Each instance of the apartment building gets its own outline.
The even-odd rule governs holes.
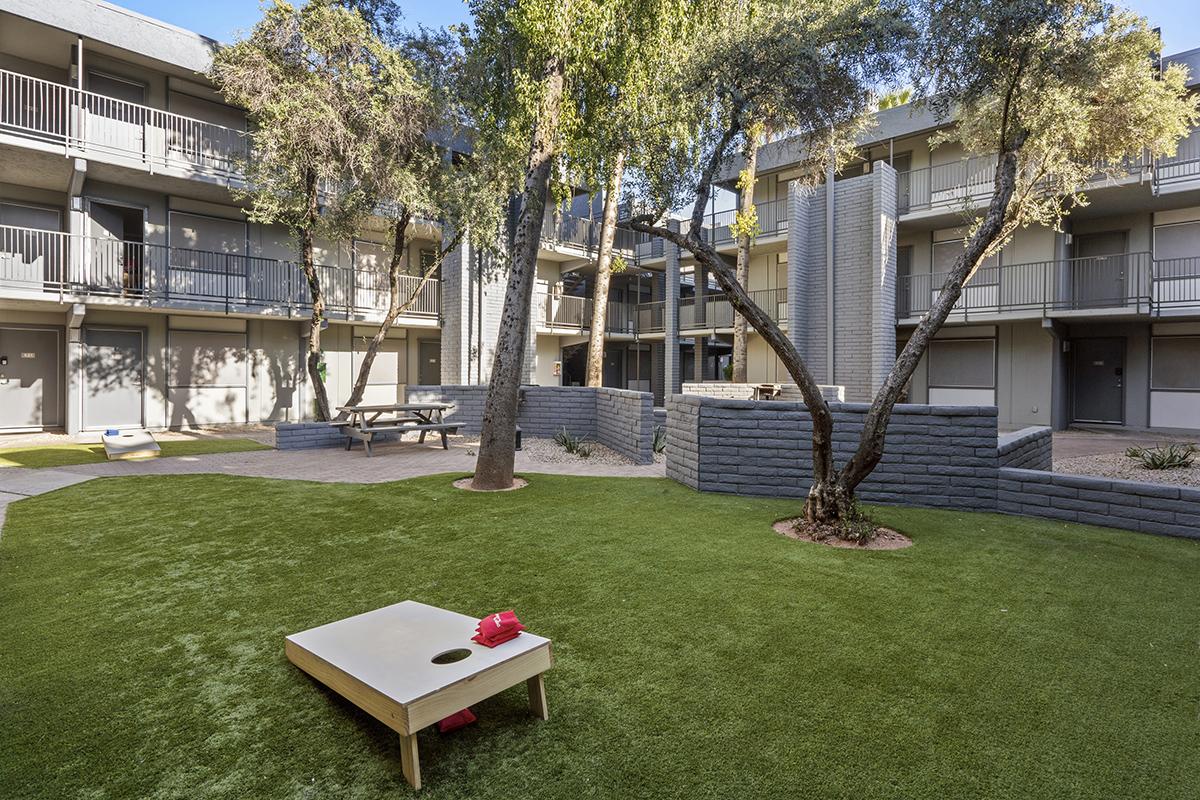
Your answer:
[[[203,77],[217,42],[97,0],[61,4],[0,0],[0,430],[150,428],[306,419],[313,411],[303,361],[310,308],[287,231],[249,222],[231,193],[241,180],[237,165],[248,147],[244,112],[225,103]],[[1135,163],[1129,178],[1089,187],[1090,205],[1073,213],[1063,232],[1026,229],[975,276],[908,387],[911,402],[997,404],[1002,425],[1098,423],[1141,428],[1200,429],[1200,132],[1193,132],[1173,158]],[[928,146],[929,135],[952,122],[903,106],[881,112],[857,163],[810,189],[797,188],[805,156],[791,139],[773,142],[761,152],[755,196],[761,231],[752,248],[748,291],[794,340],[821,383],[842,386],[847,400],[869,399],[937,290],[962,238],[962,205],[989,194],[995,157]],[[732,343],[732,311],[709,277],[674,246],[618,230],[616,247],[628,269],[614,277],[606,317],[605,385],[651,391],[659,404],[686,381],[724,381]],[[373,370],[368,401],[394,401],[411,384],[487,382],[507,277],[467,235],[391,334]],[[600,198],[582,193],[547,213],[539,256],[527,355],[527,382],[545,385],[582,384],[591,325]],[[386,305],[388,245],[381,219],[348,242],[319,242],[318,260],[330,307],[323,339],[331,399],[342,403]],[[724,210],[709,210],[703,234],[732,257],[733,184],[739,165],[732,163],[718,182]],[[750,333],[749,382],[788,383],[789,377],[764,340]],[[417,221],[408,258],[411,286],[442,240],[435,222]],[[1200,50],[1171,56],[1200,75]]]
[[[242,182],[238,166],[248,149],[245,113],[225,102],[203,76],[218,42],[107,3],[88,0],[66,3],[1,0],[0,5],[0,430],[154,428],[304,419],[312,414],[311,391],[302,368],[311,303],[290,235],[279,227],[250,223],[232,193]],[[373,368],[367,401],[395,401],[407,384],[487,381],[506,277],[494,270],[468,236],[391,332]],[[591,327],[588,271],[598,234],[586,197],[548,214],[530,344],[529,380],[548,383],[583,379],[574,355]],[[317,257],[331,324],[322,335],[331,398],[339,403],[347,398],[363,351],[386,309],[389,251],[384,220],[376,220],[350,242],[318,242]],[[630,377],[625,359],[634,339],[632,315],[637,279],[616,280],[610,308],[610,379],[623,385],[649,374],[649,361]],[[433,221],[414,222],[406,285],[413,288],[440,244],[442,233]]]
[[[1136,161],[1122,180],[1098,180],[1088,188],[1089,206],[1074,210],[1061,231],[1026,228],[977,272],[910,382],[908,401],[941,404],[997,405],[1002,426],[1096,424],[1159,429],[1200,430],[1200,130],[1195,130],[1172,158]],[[868,401],[883,380],[898,351],[935,298],[964,238],[964,207],[990,197],[996,156],[964,153],[950,145],[930,149],[930,134],[953,123],[906,106],[879,112],[876,125],[862,141],[858,162],[810,189],[796,188],[805,161],[794,139],[770,143],[760,153],[756,196],[762,233],[753,246],[748,288],[753,297],[788,333],[820,382],[844,387],[846,400]],[[669,289],[665,301],[644,308],[669,343],[667,391],[678,391],[684,381],[720,381],[732,338],[732,310],[700,266],[670,246],[655,242],[636,245],[641,268],[663,267]],[[752,332],[748,349],[749,382],[790,382],[786,372],[762,339]],[[737,249],[729,230],[734,211],[708,213],[704,235],[730,257]],[[1200,48],[1163,59],[1189,65],[1193,90],[1200,89]],[[730,209],[739,164],[734,162],[720,179]]]

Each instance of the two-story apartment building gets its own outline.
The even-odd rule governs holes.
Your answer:
[[[3,0],[0,4],[0,431],[63,428],[70,432],[118,427],[171,427],[302,419],[311,414],[312,400],[302,363],[310,301],[291,236],[280,227],[250,223],[231,192],[243,181],[237,166],[249,149],[244,112],[227,104],[203,77],[217,42],[98,0],[61,3]],[[373,368],[367,400],[394,401],[409,383],[486,381],[504,289],[504,276],[489,268],[467,238],[392,331]],[[549,215],[538,270],[528,379],[548,383],[581,380],[580,368],[562,355],[586,339],[592,316],[587,275],[597,233],[585,199]],[[318,242],[317,256],[331,325],[322,335],[330,395],[337,402],[348,396],[367,338],[374,334],[387,304],[386,265],[391,254],[383,219],[348,242]],[[637,299],[636,279],[617,279],[609,312],[611,380],[638,383],[640,372],[627,375],[626,354],[634,344],[631,307]],[[408,281],[412,288],[442,239],[436,223],[414,222]]]

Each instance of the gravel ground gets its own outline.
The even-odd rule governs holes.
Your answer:
[[[1103,477],[1144,482],[1200,487],[1200,462],[1190,467],[1164,470],[1150,470],[1120,453],[1055,460],[1053,466],[1055,472]]]
[[[549,463],[565,463],[580,460],[579,456],[569,453],[551,439],[535,438],[523,438],[522,447],[528,458]],[[586,442],[591,450],[591,454],[586,460],[592,462],[610,464],[633,464],[631,460],[604,446],[593,441]]]

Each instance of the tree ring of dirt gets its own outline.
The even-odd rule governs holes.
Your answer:
[[[778,533],[790,539],[844,549],[867,550],[894,550],[906,548],[914,544],[910,538],[892,529],[884,527],[877,527],[873,538],[865,545],[832,537],[817,539],[808,534],[797,529],[796,525],[803,522],[802,516],[776,521],[772,528]]]
[[[462,490],[478,492],[504,492],[518,490],[524,488],[529,485],[526,479],[519,477],[514,477],[514,482],[511,487],[500,489],[476,489],[472,487],[473,476],[469,476],[452,482],[454,487]]]

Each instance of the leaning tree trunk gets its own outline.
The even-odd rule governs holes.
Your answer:
[[[516,422],[533,290],[536,264],[561,112],[564,82],[564,61],[560,58],[551,58],[546,61],[542,82],[542,100],[533,132],[522,195],[523,202],[513,238],[510,270],[482,422],[481,439],[472,487],[481,490],[511,489],[514,475]]]
[[[324,295],[314,261],[314,232],[319,216],[316,172],[310,169],[306,173],[306,188],[307,196],[306,223],[301,233],[301,255],[302,269],[309,287],[312,303],[306,363],[306,368],[314,393],[318,421],[330,421],[331,413],[325,382],[320,370],[322,357],[321,340],[321,329],[325,307]]]
[[[747,383],[747,368],[748,330],[746,318],[739,314],[735,314],[733,322],[733,341],[731,359],[731,380],[735,383]],[[748,185],[742,188],[742,193],[739,199],[739,211],[743,217],[748,217],[754,209],[754,189],[756,181],[756,169],[759,141],[757,136],[747,135],[744,149],[745,163],[744,168]],[[737,281],[743,286],[748,286],[750,254],[752,239],[750,230],[741,230],[738,240],[736,275]]]
[[[407,210],[403,210],[397,219],[393,241],[393,250],[390,261],[388,274],[389,286],[389,305],[378,330],[369,343],[364,353],[347,405],[352,406],[360,403],[365,393],[375,358],[388,333],[398,317],[411,306],[428,280],[428,272],[422,279],[416,288],[405,301],[401,302],[399,282],[401,270],[407,262],[407,250],[409,239],[407,231],[411,216]],[[338,415],[338,420],[344,420],[349,416],[345,411]]]
[[[962,253],[958,256],[937,297],[910,337],[876,395],[866,416],[856,451],[837,477],[835,485],[818,487],[815,483],[810,496],[810,504],[816,493],[821,495],[819,509],[840,497],[852,497],[856,488],[873,470],[884,454],[887,429],[894,406],[933,338],[943,325],[961,296],[963,288],[993,244],[1003,235],[1009,205],[1015,190],[1018,165],[1018,152],[1024,141],[1024,135],[1019,135],[1011,148],[1001,154],[996,168],[993,193],[982,221],[968,240]]]
[[[612,274],[611,267],[613,246],[615,235],[623,167],[626,155],[624,150],[619,150],[615,156],[612,173],[609,179],[604,205],[597,259],[597,270],[594,294],[594,304],[589,337],[586,373],[586,386],[603,387],[603,367],[607,320],[607,308]]]

